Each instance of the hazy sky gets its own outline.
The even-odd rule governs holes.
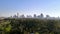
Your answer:
[[[37,14],[38,15],[42,13],[45,15],[47,15],[47,14],[53,17],[53,16],[56,17],[60,16],[60,0],[0,0],[0,18],[2,16],[6,16],[4,17],[9,16],[16,14],[18,12],[21,16],[21,14],[28,15],[26,14],[30,15]]]

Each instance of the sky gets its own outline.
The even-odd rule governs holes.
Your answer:
[[[42,13],[43,13],[45,17],[45,15],[50,15],[52,17],[58,17],[59,16],[60,18],[60,0],[0,0],[0,17],[4,17],[2,16],[6,17],[16,15],[14,14],[19,13],[19,15],[23,15],[21,14],[28,15],[35,15],[33,14],[40,15]]]

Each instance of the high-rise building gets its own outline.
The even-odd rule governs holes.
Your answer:
[[[41,18],[40,14],[39,16],[38,14],[37,18]]]
[[[14,14],[13,18],[17,18],[16,14],[15,16]]]
[[[42,18],[45,16],[41,13],[40,17],[41,15],[41,19]]]
[[[46,18],[51,17],[48,15],[46,15]]]
[[[42,13],[36,17],[40,18],[43,18],[44,16]]]
[[[31,15],[27,15],[27,18],[32,18],[32,16]]]
[[[17,19],[19,17],[19,13],[17,13]]]
[[[19,17],[21,18],[25,18],[24,14]]]
[[[36,18],[36,14],[34,14],[34,18]]]

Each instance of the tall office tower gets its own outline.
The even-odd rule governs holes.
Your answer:
[[[48,15],[46,15],[46,18],[51,17]]]
[[[19,17],[21,18],[25,18],[24,14]]]
[[[36,14],[34,14],[34,18],[36,18]]]
[[[17,19],[19,17],[19,13],[17,13]]]
[[[42,19],[44,16],[42,12],[40,16],[41,16]]]
[[[14,14],[13,18],[17,18],[16,14],[15,16]]]
[[[32,16],[31,15],[27,15],[27,18],[32,18]]]

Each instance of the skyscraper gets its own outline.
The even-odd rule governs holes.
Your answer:
[[[46,15],[46,18],[51,17],[48,15]]]
[[[27,18],[32,18],[32,16],[31,15],[27,15]]]
[[[34,14],[34,18],[36,18],[36,14]]]
[[[40,16],[41,16],[42,19],[44,16],[42,12]]]
[[[25,18],[24,14],[19,17],[21,18]]]
[[[17,19],[19,17],[19,13],[17,13]]]
[[[15,16],[14,14],[13,18],[17,18],[16,14]]]

